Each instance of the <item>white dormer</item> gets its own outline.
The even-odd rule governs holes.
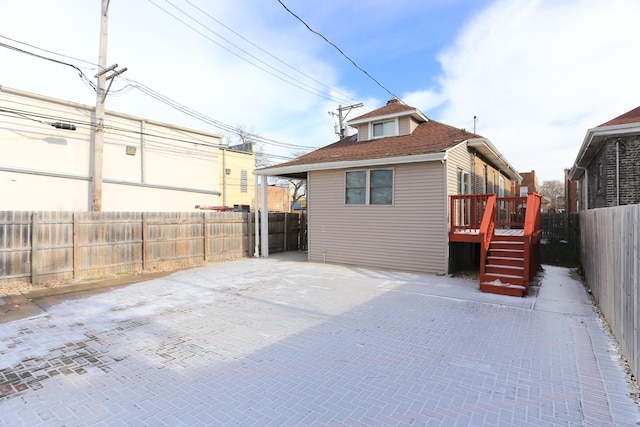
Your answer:
[[[421,123],[428,121],[428,118],[415,108],[401,104],[397,98],[393,98],[383,107],[363,115],[346,123],[357,130],[358,136],[358,141],[363,141],[411,134],[416,127]]]

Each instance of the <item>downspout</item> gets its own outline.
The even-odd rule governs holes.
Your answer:
[[[620,206],[620,177],[619,156],[619,150],[620,138],[616,139],[616,206]]]
[[[222,169],[223,177],[223,206],[227,207],[226,196],[227,183],[226,174],[226,148],[222,147],[223,156],[222,163],[223,171]]]
[[[453,213],[449,211],[449,200],[448,177],[448,167],[447,156],[448,152],[446,152],[444,158],[441,162],[443,166],[444,180],[445,183],[444,188],[444,207],[445,205],[444,214],[444,238],[446,243],[445,246],[446,248],[445,253],[444,274],[450,274],[450,247],[451,243],[449,240],[449,231],[450,217]]]
[[[584,172],[584,181],[583,179],[584,184],[582,193],[583,191],[584,210],[588,210],[588,172],[586,168],[582,167],[576,165],[576,169],[582,169]]]
[[[259,180],[258,176],[254,171],[255,180],[254,217],[254,257],[259,258],[259,206],[258,202],[259,192]]]
[[[269,257],[269,246],[268,223],[268,203],[267,199],[268,191],[268,177],[264,174],[261,181],[262,198],[261,202],[262,206],[261,219],[261,257]]]

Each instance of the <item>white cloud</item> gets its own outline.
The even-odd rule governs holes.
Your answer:
[[[441,54],[442,73],[437,90],[420,91],[407,95],[406,99],[421,102],[415,105],[428,110],[441,100],[438,120],[469,129],[473,129],[473,116],[478,116],[478,133],[488,137],[519,171],[535,169],[541,180],[563,179],[563,168],[571,167],[587,130],[640,105],[640,81],[637,77],[640,59],[636,52],[640,42],[640,30],[636,22],[640,13],[640,3],[635,0],[617,0],[605,2],[597,0],[578,0],[558,2],[554,0],[523,1],[501,0],[477,15],[463,27],[454,43]]]

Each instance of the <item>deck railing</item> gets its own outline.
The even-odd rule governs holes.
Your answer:
[[[462,194],[450,196],[450,232],[470,230],[475,230],[479,229],[484,213],[487,204],[488,194]]]
[[[526,208],[527,197],[497,197],[496,218],[497,228],[521,229],[524,227]]]
[[[540,210],[541,204],[541,196],[538,194],[529,194],[527,198],[527,204],[528,208],[525,219],[524,226],[524,256],[525,262],[523,275],[526,280],[530,280],[535,276],[537,267],[539,264],[540,240],[542,231],[541,228],[541,214]]]
[[[486,264],[486,258],[489,248],[492,239],[495,231],[496,223],[495,219],[496,217],[496,195],[490,195],[487,199],[486,207],[479,230],[481,250],[480,269],[480,278],[484,277]]]
[[[489,196],[493,196],[495,207],[495,227],[498,229],[523,229],[525,222],[527,199],[526,197],[495,197],[495,195],[483,194],[461,194],[450,196],[450,231],[453,233],[480,229],[481,222],[487,208]]]

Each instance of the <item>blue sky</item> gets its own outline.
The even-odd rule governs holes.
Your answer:
[[[350,112],[349,119],[385,104],[393,92],[408,104],[420,109],[429,117],[457,127],[472,129],[477,115],[477,132],[488,138],[519,171],[537,170],[540,181],[563,178],[563,169],[571,167],[587,130],[640,105],[640,57],[636,54],[640,41],[640,1],[632,0],[374,0],[357,2],[281,0],[289,9],[343,50],[345,54],[386,88],[376,84],[335,49],[286,11],[277,0],[110,0],[107,64],[117,63],[129,70],[116,80],[106,103],[107,109],[215,133],[230,133],[183,114],[131,87],[136,81],[205,115],[233,127],[244,127],[266,138],[307,147],[320,147],[335,141],[334,118],[327,113],[341,106],[363,102],[365,106]],[[100,0],[0,0],[0,42],[77,65],[93,79],[98,59]],[[74,69],[0,47],[0,85],[94,106],[95,94]],[[263,144],[262,151],[283,156],[299,150]]]

